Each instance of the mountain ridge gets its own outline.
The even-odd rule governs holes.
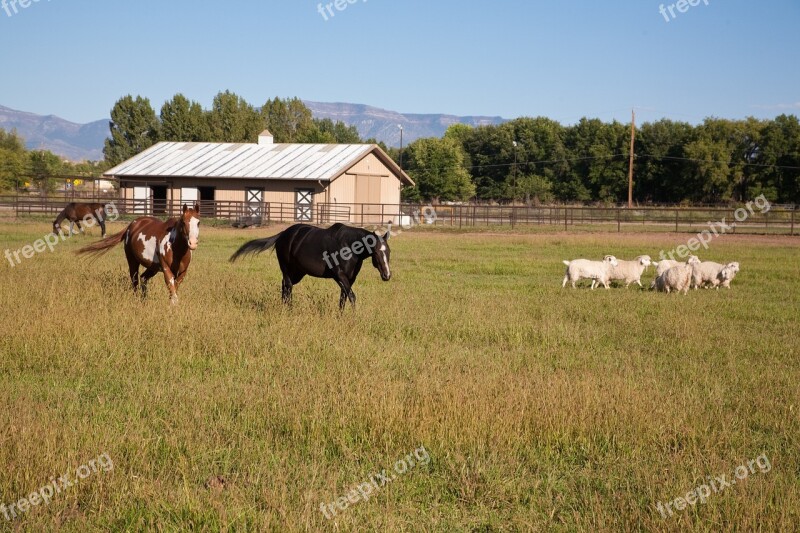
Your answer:
[[[355,126],[363,139],[374,138],[392,147],[400,147],[401,135],[399,125],[403,126],[402,141],[405,146],[421,137],[441,137],[450,125],[458,123],[474,126],[501,124],[507,120],[498,116],[460,116],[445,114],[425,114],[401,113],[364,104],[314,102],[305,100],[304,104],[312,111],[312,116],[316,119],[340,120],[349,126]],[[75,123],[52,114],[42,115],[13,109],[0,104],[0,128],[8,131],[15,129],[25,140],[27,148],[48,150],[72,161],[102,160],[104,141],[109,135],[109,119],[102,119],[83,124]]]

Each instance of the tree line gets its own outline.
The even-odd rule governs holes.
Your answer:
[[[257,141],[259,133],[267,128],[273,135],[276,143],[334,143],[355,144],[363,142],[354,126],[348,126],[339,121],[334,122],[329,119],[314,119],[310,110],[299,98],[269,99],[260,107],[251,105],[243,98],[229,91],[216,94],[209,109],[205,109],[197,102],[191,101],[181,94],[177,94],[170,100],[164,103],[157,115],[148,98],[127,96],[118,100],[111,111],[110,136],[105,142],[104,153],[106,162],[112,166],[121,163],[160,141],[252,143]]]
[[[441,138],[420,138],[401,150],[380,145],[415,179],[416,187],[403,189],[403,198],[408,201],[468,201],[534,203],[568,202],[573,203],[619,203],[627,200],[631,124],[584,118],[571,126],[543,117],[523,117],[495,126],[472,127],[458,124],[451,126]],[[637,129],[634,150],[634,197],[637,203],[719,203],[744,202],[762,194],[773,202],[800,203],[800,123],[795,115],[782,115],[772,120],[732,120],[709,118],[697,125],[665,119],[643,124]],[[209,110],[179,94],[163,105],[158,116],[146,98],[127,96],[119,100],[112,111],[111,134],[104,149],[107,164],[114,165],[161,141],[255,142],[262,129],[270,129],[278,143],[375,143],[375,139],[361,140],[355,126],[315,118],[299,98],[267,100],[261,107],[253,106],[237,95],[228,91],[217,93]]]
[[[564,126],[550,118],[518,118],[500,125],[474,128],[458,124],[450,127],[442,138],[420,139],[410,144],[403,156],[406,169],[416,182],[417,187],[405,191],[405,199],[416,201],[485,201],[535,203],[565,202],[576,203],[618,203],[627,202],[631,125],[585,118],[573,125]],[[731,120],[708,118],[698,125],[664,119],[644,124],[637,129],[634,147],[634,198],[637,203],[704,203],[713,204],[745,202],[762,194],[772,202],[800,204],[800,123],[795,115],[782,115],[772,120]]]
[[[58,178],[74,178],[85,177],[89,179],[100,176],[104,170],[108,168],[104,162],[95,162],[89,161],[77,163],[64,160],[59,156],[47,150],[28,150],[25,145],[25,141],[15,130],[7,131],[0,128],[0,191],[18,190],[30,187],[49,192],[55,190],[58,184]]]

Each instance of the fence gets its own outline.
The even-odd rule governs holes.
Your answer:
[[[630,209],[622,207],[546,206],[535,207],[517,206],[434,205],[424,210],[435,212],[435,220],[420,220],[419,214],[425,206],[406,204],[334,204],[322,203],[300,206],[289,203],[256,203],[225,201],[205,201],[200,207],[202,217],[224,220],[238,226],[258,225],[268,223],[301,221],[320,224],[340,222],[357,225],[381,224],[391,221],[396,224],[408,224],[413,221],[451,227],[466,228],[482,226],[542,226],[567,230],[579,228],[613,231],[664,231],[689,232],[707,229],[713,225],[737,223],[725,232],[741,232],[795,235],[797,209],[793,206],[773,207],[764,213],[758,209],[726,208],[643,207]],[[46,215],[55,217],[72,198],[13,196],[0,196],[0,216]],[[180,202],[155,201],[149,202],[126,199],[97,198],[81,200],[102,203],[113,202],[121,215],[149,215],[166,217],[178,215],[182,207]]]

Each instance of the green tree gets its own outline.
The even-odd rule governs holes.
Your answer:
[[[29,165],[34,183],[40,189],[49,193],[54,191],[59,183],[57,179],[63,170],[63,164],[61,159],[56,155],[48,151],[42,150],[28,152]]]
[[[9,132],[0,128],[0,190],[5,190],[17,187],[20,180],[25,171],[27,160],[27,156],[24,141],[17,133],[15,129]]]
[[[690,173],[690,165],[686,158],[685,147],[694,138],[694,128],[688,123],[663,119],[656,122],[642,124],[637,131],[635,149],[637,156],[634,168],[634,197],[637,201],[650,202],[679,203],[693,192],[686,178]]]
[[[763,193],[770,201],[800,204],[800,122],[796,116],[786,114],[777,117],[766,125],[762,131],[758,162],[762,166],[758,168],[759,174],[750,186],[747,197],[751,199]]]
[[[161,140],[179,142],[203,142],[210,140],[209,122],[200,104],[189,100],[183,95],[179,93],[163,105],[160,112],[161,128]]]
[[[574,189],[560,189],[562,199],[587,201],[592,199],[607,202],[618,202],[627,197],[628,179],[628,159],[630,127],[617,122],[605,123],[597,119],[582,118],[576,125],[566,130],[566,144],[570,161],[570,168],[567,181]]]
[[[323,133],[318,138],[314,136],[318,134],[313,131],[315,127],[310,109],[298,98],[282,100],[277,98],[268,101],[263,105],[260,111],[262,122],[274,136],[275,142],[284,143],[307,142],[301,139],[327,138]]]
[[[241,97],[229,91],[217,93],[214,99],[208,117],[210,142],[245,143],[253,143],[257,141],[258,135],[263,129],[262,119],[258,111]]]
[[[409,200],[452,201],[467,201],[475,195],[475,188],[471,181],[470,175],[464,167],[464,153],[462,147],[454,140],[450,138],[422,138],[409,145],[407,155],[403,157],[407,164],[407,170],[416,183],[416,187],[408,190],[405,197]]]
[[[112,137],[105,140],[104,153],[106,161],[113,166],[118,164],[140,153],[157,142],[159,138],[159,121],[150,103],[149,99],[138,96],[134,99],[130,94],[118,100],[111,112],[110,132]]]

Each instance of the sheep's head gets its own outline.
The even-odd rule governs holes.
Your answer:
[[[737,262],[731,262],[726,265],[726,268],[728,268],[733,272],[735,273],[739,271],[739,263]]]
[[[700,260],[697,256],[693,255],[691,255],[688,259],[686,263],[687,265],[691,265],[700,264]]]
[[[603,261],[609,264],[614,267],[618,266],[618,262],[615,256],[611,255],[606,255],[603,259]]]
[[[643,255],[636,258],[640,264],[641,265],[645,267],[645,271],[650,265],[654,265],[649,255]]]
[[[732,267],[730,263],[722,269],[718,275],[718,280],[723,281],[732,280],[735,276],[738,271],[738,267]]]

